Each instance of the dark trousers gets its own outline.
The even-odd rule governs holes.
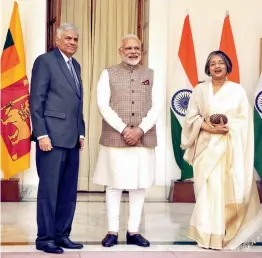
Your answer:
[[[49,152],[45,152],[40,150],[38,142],[36,142],[36,163],[39,181],[37,200],[37,220],[38,230],[36,242],[37,245],[43,245],[49,241],[53,241],[62,237],[69,236],[70,233],[76,205],[79,162],[79,147],[77,146],[71,149],[55,147]]]

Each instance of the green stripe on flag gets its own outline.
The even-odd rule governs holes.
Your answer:
[[[255,146],[254,153],[255,151],[254,161],[254,165],[256,170],[261,178],[262,178],[262,120],[260,115],[256,109],[255,107],[254,109],[254,134]]]
[[[8,29],[8,30],[5,43],[3,50],[4,50],[13,45],[14,45],[14,43],[10,29]]]
[[[170,110],[171,114],[171,128],[172,138],[173,150],[175,158],[177,164],[181,170],[181,180],[189,179],[193,177],[193,171],[192,166],[190,166],[183,158],[184,152],[185,151],[180,148],[181,142],[181,136],[182,128],[179,122],[173,112],[171,108]]]

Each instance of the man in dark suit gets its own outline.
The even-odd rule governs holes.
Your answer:
[[[30,108],[33,128],[32,137],[36,144],[36,163],[39,180],[37,203],[37,218],[38,232],[36,242],[36,248],[45,252],[52,253],[64,253],[61,247],[73,249],[80,249],[84,245],[72,242],[69,238],[72,223],[76,205],[79,162],[79,149],[82,150],[84,145],[85,127],[83,116],[83,90],[80,76],[81,72],[79,63],[72,57],[77,50],[79,33],[77,28],[74,25],[66,23],[61,25],[57,30],[57,48],[50,52],[39,56],[35,61],[33,66],[32,73],[30,99]]]

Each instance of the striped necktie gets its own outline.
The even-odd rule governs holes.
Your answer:
[[[78,79],[77,76],[76,72],[72,63],[72,59],[69,59],[68,62],[69,69],[72,76],[75,82],[76,87],[79,94],[80,94],[80,84]]]

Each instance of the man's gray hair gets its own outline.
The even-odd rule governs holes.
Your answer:
[[[123,36],[120,41],[120,46],[119,47],[120,49],[123,45],[123,41],[126,39],[132,39],[130,38],[136,39],[141,43],[140,39],[134,34],[128,34],[124,36]]]
[[[63,32],[66,31],[71,31],[71,30],[76,32],[78,37],[79,35],[79,31],[77,27],[73,24],[68,23],[64,23],[60,25],[57,29],[56,34],[59,39],[61,38]]]

